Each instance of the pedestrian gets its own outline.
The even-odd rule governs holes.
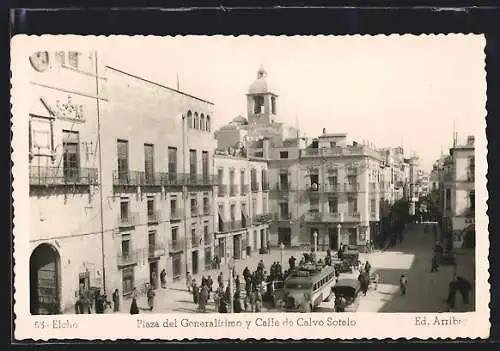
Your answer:
[[[431,264],[431,272],[438,272],[438,266],[439,268],[437,261],[437,255],[435,254],[432,259]]]
[[[217,313],[220,309],[220,305],[221,305],[224,292],[224,287],[222,283],[221,282],[216,290],[214,298],[215,302],[216,309]]]
[[[239,275],[236,275],[235,282],[235,286],[237,291],[241,290],[240,289],[240,279]]]
[[[188,292],[191,292],[192,290],[192,284],[193,280],[191,275],[190,272],[187,272],[186,275],[186,287]]]
[[[371,267],[371,263],[370,265],[369,261],[366,261],[365,266],[365,271],[368,276],[370,275]]]
[[[139,314],[139,311],[135,295],[132,299],[130,310],[130,314],[134,315],[135,314]]]
[[[239,291],[236,291],[234,295],[233,304],[233,312],[236,313],[240,313],[242,312],[241,303],[241,296]]]
[[[220,272],[217,279],[219,285],[220,285],[224,283],[223,274],[224,273]]]
[[[207,286],[210,293],[213,291],[213,281],[210,275],[209,275],[207,279]]]
[[[119,312],[120,310],[120,301],[119,290],[117,289],[116,288],[113,294],[112,293],[113,307],[113,312]]]
[[[154,307],[154,303],[155,293],[152,285],[150,283],[147,290],[147,296],[148,306],[150,310],[151,311],[152,311]]]
[[[221,264],[221,258],[217,255],[215,256],[216,268],[218,270],[220,270]]]
[[[459,275],[456,279],[456,284],[457,288],[462,296],[463,304],[468,304],[469,302],[469,294],[472,289],[472,284],[464,278],[460,276]]]
[[[373,276],[374,290],[376,291],[378,287],[379,280],[380,278],[378,273],[376,271]]]
[[[403,273],[400,278],[400,285],[401,295],[404,296],[406,295],[407,285],[407,279],[405,275]]]
[[[271,252],[271,247],[269,239],[266,244],[267,248],[267,253],[270,254]]]
[[[295,267],[296,258],[293,256],[291,256],[288,262],[289,262],[289,271],[293,271],[293,270]]]
[[[192,282],[192,290],[193,300],[194,304],[198,305],[199,301],[199,289],[196,283],[195,279],[193,279]]]
[[[208,301],[209,291],[208,293],[208,288],[206,284],[202,284],[202,285],[199,298],[199,309],[202,313],[206,312],[206,305]]]
[[[167,274],[165,269],[163,269],[160,274],[161,287],[164,289],[166,289],[166,278]]]

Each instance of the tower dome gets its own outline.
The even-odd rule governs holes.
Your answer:
[[[257,72],[257,78],[250,86],[248,92],[248,94],[263,94],[272,93],[272,91],[268,84],[267,79],[266,81],[267,76],[267,72],[262,65],[261,65]]]

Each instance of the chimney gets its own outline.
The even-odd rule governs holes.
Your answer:
[[[326,128],[323,128],[322,134],[325,135],[326,133]]]

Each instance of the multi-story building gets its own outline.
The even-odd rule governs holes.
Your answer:
[[[475,205],[475,157],[474,136],[469,136],[466,143],[462,144],[455,144],[450,150],[449,156],[443,164],[442,182],[443,228],[443,233],[448,241],[449,240],[454,247],[461,247],[466,239],[466,235],[474,233]]]
[[[243,259],[254,251],[266,248],[269,236],[269,210],[268,197],[269,185],[267,173],[267,163],[263,160],[249,158],[243,149],[230,149],[226,151],[215,151],[214,164],[217,174],[217,186],[214,195],[213,203],[217,205],[217,211],[215,233],[215,249],[217,254],[222,260],[230,258],[235,259]]]
[[[98,288],[109,292],[118,288],[124,295],[147,282],[157,287],[161,270],[165,268],[170,279],[180,278],[186,271],[198,272],[202,262],[210,260],[213,250],[214,221],[213,196],[214,177],[212,160],[216,142],[212,134],[213,103],[107,66],[96,53],[59,52],[55,53],[41,52],[32,55],[31,104],[29,141],[30,153],[30,243],[32,251],[30,262],[31,309],[33,313],[45,313],[49,310],[60,311],[72,307],[80,292]]]

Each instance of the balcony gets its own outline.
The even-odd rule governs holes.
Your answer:
[[[338,223],[343,221],[343,214],[338,212],[323,212],[323,221],[326,222],[331,222]]]
[[[225,197],[228,193],[228,186],[226,185],[220,185],[219,183],[217,193],[218,197]]]
[[[262,184],[262,190],[265,191],[269,191],[270,188],[269,183],[267,180],[265,181],[263,181]]]
[[[344,192],[348,192],[346,193],[353,192],[359,192],[359,184],[344,184]]]
[[[218,232],[227,232],[239,230],[246,228],[242,225],[242,221],[235,221],[237,220],[225,222],[219,220],[218,228]]]
[[[244,184],[240,186],[240,194],[243,195],[247,195],[249,192],[249,186],[248,184]]]
[[[155,172],[139,172],[141,173],[140,178],[141,182],[140,185],[142,186],[159,187],[163,185],[164,183],[164,179],[168,177],[167,173]]]
[[[149,259],[153,259],[158,258],[165,255],[165,251],[164,246],[158,243],[150,243],[148,247],[148,257]]]
[[[344,213],[344,221],[347,222],[359,222],[360,220],[360,213],[358,212],[346,212],[348,213]]]
[[[194,235],[196,236],[191,236],[191,247],[194,248],[198,248],[200,246],[201,238],[199,235]]]
[[[256,192],[261,190],[260,185],[258,182],[252,182],[251,184],[251,188],[252,192]]]
[[[283,213],[279,212],[274,214],[274,219],[278,221],[289,221],[291,218],[292,217],[290,212],[286,213]]]
[[[122,252],[122,254],[117,256],[117,266],[120,268],[135,265],[137,265],[138,262],[137,253],[135,250],[130,250],[126,253]]]
[[[181,252],[185,250],[185,244],[184,240],[180,239],[175,239],[177,240],[170,240],[168,243],[168,249],[170,253],[177,253]]]
[[[98,185],[98,173],[96,168],[74,168],[54,167],[34,166],[30,166],[29,181],[30,186],[83,186]]]
[[[170,215],[170,221],[179,221],[183,219],[184,214],[182,210],[177,208],[178,209],[175,209],[171,210]]]
[[[259,214],[254,216],[254,223],[267,223],[273,220],[273,215],[269,213],[264,213],[266,214]]]
[[[238,185],[230,185],[230,196],[233,197],[238,195],[238,191],[239,187]]]
[[[127,214],[118,216],[117,223],[117,227],[121,229],[127,229],[134,228],[136,224],[137,218],[137,213],[129,213]]]
[[[321,222],[322,220],[322,213],[318,211],[309,211],[305,213],[304,217],[304,221],[307,222]]]
[[[291,188],[291,183],[287,182],[277,182],[274,187],[273,190],[279,192],[286,192],[290,191],[292,187]]]
[[[200,175],[192,173],[188,173],[184,175],[185,183],[186,185],[191,186],[211,186],[216,184],[216,176],[207,174]]]
[[[139,186],[142,184],[143,172],[137,171],[113,171],[113,186]]]
[[[165,186],[169,186],[173,187],[182,186],[184,185],[184,178],[185,180],[184,174],[180,173],[171,172],[167,173],[164,173],[164,175],[162,179],[162,185]]]
[[[324,187],[324,192],[329,193],[337,193],[341,192],[341,188],[340,184],[325,184]]]
[[[160,211],[153,211],[155,212],[148,213],[147,218],[148,224],[158,224],[160,220]]]

